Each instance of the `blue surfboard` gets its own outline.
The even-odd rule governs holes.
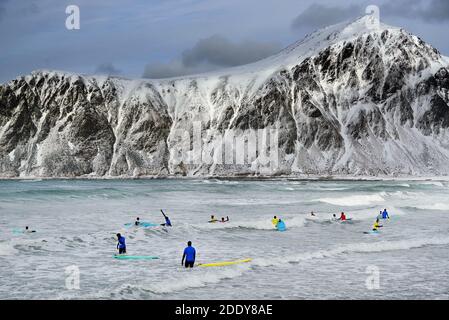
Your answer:
[[[148,222],[140,222],[139,225],[135,225],[135,223],[126,223],[125,226],[128,227],[136,226],[137,227],[143,227],[145,228],[158,226],[158,224],[156,224]]]

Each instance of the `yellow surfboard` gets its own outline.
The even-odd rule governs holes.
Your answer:
[[[249,259],[235,260],[237,261],[220,262],[214,263],[198,264],[198,266],[205,267],[216,267],[232,265],[246,263],[252,261],[252,259],[248,258]]]

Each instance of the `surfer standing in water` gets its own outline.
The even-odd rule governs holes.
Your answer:
[[[344,212],[341,212],[341,215],[339,219],[341,221],[346,221],[347,220],[346,216]]]
[[[280,220],[281,219],[277,218],[277,216],[274,216],[272,220],[271,219],[272,224],[276,227],[278,223]]]
[[[222,217],[220,222],[225,223],[225,222],[229,222],[229,218],[227,215],[226,219],[226,221],[224,217]]]
[[[211,215],[211,220],[207,221],[210,223],[213,223],[218,222],[218,218],[217,220],[214,215]]]
[[[185,261],[185,268],[193,268],[196,256],[196,251],[194,247],[192,247],[192,242],[190,241],[188,241],[187,245],[188,245],[184,250],[184,251],[181,264],[184,265],[184,259]]]
[[[140,224],[140,219],[141,218],[137,217],[135,222],[135,226],[141,225]]]
[[[119,233],[116,234],[118,240],[117,247],[118,251],[119,249],[119,254],[126,254],[126,246],[125,237],[124,237]]]
[[[379,231],[379,227],[380,228],[383,226],[379,224],[379,218],[377,218],[376,221],[373,226],[373,231]]]

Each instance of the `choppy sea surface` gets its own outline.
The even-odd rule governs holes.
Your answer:
[[[449,299],[449,181],[307,181],[147,180],[15,180],[0,182],[0,299]],[[189,239],[197,250],[197,262],[203,263],[252,258],[251,263],[215,268],[196,267],[187,271],[181,265],[182,252]],[[117,231],[127,238],[128,254],[159,256],[160,260],[138,261],[122,261],[114,259]],[[173,228],[124,227],[138,216],[141,220],[159,224],[163,222],[160,208],[172,219]],[[363,234],[370,230],[379,210],[388,208],[391,219],[384,222],[379,235]],[[270,221],[274,215],[283,218],[287,226],[287,232],[275,231]],[[332,213],[345,212],[352,221],[345,223],[331,221]],[[212,214],[219,218],[229,216],[231,222],[211,224],[207,222]],[[79,289],[74,289],[71,280],[75,269],[79,270]],[[20,233],[26,225],[37,232],[28,234]]]

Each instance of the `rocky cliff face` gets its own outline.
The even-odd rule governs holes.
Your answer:
[[[373,28],[366,25],[366,17],[349,24],[342,24],[321,30],[272,57],[251,65],[197,76],[163,80],[129,80],[114,78],[82,76],[60,72],[38,71],[0,86],[0,173],[1,177],[150,176],[183,175],[209,176],[304,174],[330,175],[337,174],[365,175],[392,174],[417,175],[447,175],[449,171],[449,60],[418,38],[400,29],[383,25]],[[216,139],[230,129],[239,137],[247,137],[256,129],[276,130],[277,163],[265,165],[260,151],[254,154],[243,164],[219,162],[221,139]],[[202,160],[190,161],[177,157],[177,151],[193,148],[195,134],[194,123],[201,123]],[[209,156],[216,156],[215,161],[203,161]]]

